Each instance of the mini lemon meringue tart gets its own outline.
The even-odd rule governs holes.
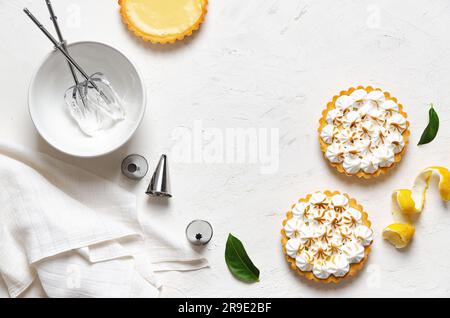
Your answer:
[[[190,35],[199,28],[207,12],[207,8],[208,0],[119,0],[120,10],[123,20],[134,34],[146,41],[163,44],[168,43],[172,43],[185,37]]]
[[[406,151],[410,134],[408,121],[402,105],[398,103],[396,98],[391,96],[388,92],[384,92],[380,89],[359,86],[342,92],[331,101],[323,112],[319,128],[319,138],[321,149],[325,157],[338,171],[347,175],[361,177],[366,179],[379,176],[397,165]]]
[[[308,279],[323,283],[337,283],[356,274],[364,265],[370,252],[374,234],[367,214],[361,205],[347,195],[339,192],[324,191],[311,194],[294,204],[283,222],[283,229],[281,230],[283,251],[287,260],[291,266],[299,275]]]

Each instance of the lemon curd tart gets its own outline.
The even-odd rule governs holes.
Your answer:
[[[207,11],[208,0],[119,0],[120,12],[124,21],[132,32],[139,37],[145,40],[154,43],[172,43],[185,37],[191,35],[194,31],[198,29],[203,21]]]
[[[299,275],[308,279],[323,283],[337,283],[356,274],[364,265],[367,260],[374,234],[367,214],[361,205],[347,195],[339,192],[324,191],[311,194],[294,204],[283,222],[282,239],[283,252],[292,269],[296,271]]]
[[[321,149],[329,163],[340,172],[350,176],[362,177],[368,179],[385,173],[390,169],[395,167],[401,160],[407,148],[410,132],[406,114],[401,104],[387,92],[370,87],[359,86],[342,92],[331,101],[323,112],[319,128],[319,140]]]

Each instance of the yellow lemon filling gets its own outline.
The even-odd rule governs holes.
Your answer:
[[[438,186],[441,198],[444,201],[450,201],[450,172],[447,168],[435,166],[423,170],[416,178],[412,189],[403,189],[394,191],[392,197],[394,205],[394,217],[400,220],[404,221],[404,216],[408,217],[415,216],[421,213],[424,207],[426,198],[426,194],[430,184],[430,180],[434,177],[439,178]],[[386,228],[383,233],[383,237],[393,244],[396,248],[402,248],[408,245],[415,231],[414,227],[410,224],[400,223],[395,223]],[[410,222],[411,218],[407,220]]]
[[[163,43],[172,42],[183,37],[191,34],[193,30],[197,30],[206,13],[207,0],[118,0],[121,7],[121,13],[125,21],[133,32],[144,39],[154,42]]]

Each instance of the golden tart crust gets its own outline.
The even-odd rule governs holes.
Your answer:
[[[198,30],[200,26],[204,21],[207,10],[208,0],[119,0],[120,9],[120,13],[124,22],[135,35],[146,41],[163,44],[169,43],[173,43],[178,40],[181,40],[190,35],[196,30]]]
[[[368,93],[376,90],[384,93],[386,100],[391,100],[397,104],[399,108],[398,113],[402,115],[406,119],[408,116],[402,104],[398,103],[398,100],[389,93],[378,88],[374,88],[371,86],[363,87],[365,86],[359,86],[355,88],[353,86],[347,90],[341,91],[340,94],[333,97],[332,101],[327,104],[327,108],[322,112],[322,116],[319,122],[319,126],[318,130],[320,147],[327,162],[341,173],[342,173],[348,176],[355,176],[359,178],[369,179],[377,177],[386,173],[397,166],[406,152],[409,142],[410,130],[409,132],[410,123],[406,120],[406,130],[402,134],[403,139],[405,144],[401,152],[395,154],[394,163],[388,167],[380,167],[373,173],[367,173],[361,170],[355,174],[351,174],[344,170],[342,163],[334,163],[328,160],[325,154],[326,154],[329,145],[322,140],[321,136],[322,130],[327,124],[327,116],[330,111],[336,108],[335,103],[340,96],[353,94],[352,93],[359,89],[364,89]]]
[[[296,264],[296,260],[289,256],[286,249],[286,245],[289,240],[287,236],[284,228],[289,220],[293,218],[293,213],[292,211],[296,205],[295,203],[291,208],[292,209],[286,213],[286,218],[283,222],[283,227],[281,231],[282,238],[281,240],[283,252],[287,261],[290,265],[291,269],[295,271],[300,276],[306,279],[320,283],[325,284],[333,283],[337,284],[356,275],[364,266],[368,259],[369,254],[371,251],[371,244],[364,248],[364,258],[358,263],[350,264],[349,272],[343,277],[336,277],[331,275],[326,279],[320,279],[315,276],[312,271],[301,271]],[[362,214],[362,224],[371,229],[371,223],[362,205],[358,204],[358,202],[347,194],[343,194],[349,201],[349,207],[356,209]],[[338,191],[332,192],[328,190],[322,192],[329,197],[342,194]],[[300,202],[308,202],[312,196],[312,194],[308,194],[305,198],[297,200]]]

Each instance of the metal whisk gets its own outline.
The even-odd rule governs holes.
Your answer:
[[[67,43],[64,39],[57,20],[57,16],[55,14],[50,0],[46,0],[47,7],[56,32],[60,43],[61,43],[62,47],[67,54],[68,52],[67,47]],[[76,94],[78,89],[78,94],[79,92],[80,96],[82,96],[82,92],[80,87],[79,86],[80,83],[77,75],[73,65],[69,62],[68,61],[68,65],[75,83],[75,86],[77,89],[73,91],[74,97],[72,98],[76,98]],[[82,98],[81,101],[82,102],[84,107],[86,107],[86,103],[85,98]]]
[[[56,49],[62,54],[68,62],[70,71],[74,81],[75,85],[69,89],[66,93],[65,99],[72,115],[78,123],[82,131],[91,137],[96,130],[100,130],[104,126],[125,119],[125,111],[119,98],[109,82],[102,73],[96,73],[89,75],[73,58],[69,53],[67,49],[67,44],[63,37],[60,29],[50,0],[45,0],[54,26],[59,40],[56,40],[31,12],[25,7],[23,11],[53,44]],[[86,81],[80,82],[76,70],[80,73]]]

